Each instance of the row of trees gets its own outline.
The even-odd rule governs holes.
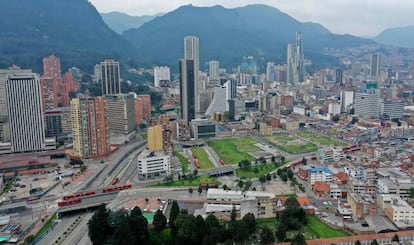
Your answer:
[[[271,157],[271,161],[273,164],[284,163],[285,159],[285,157],[280,155],[281,156],[273,156]],[[251,166],[252,166],[252,162],[246,159],[242,159],[238,164],[240,168],[247,168]],[[267,162],[266,158],[262,157],[261,157],[257,159],[256,158],[254,162],[256,166],[260,164],[262,165],[266,165],[267,163]]]
[[[100,206],[88,223],[88,234],[91,240],[94,245],[109,244],[125,245],[134,244],[175,244],[179,245],[183,244],[194,245],[198,244],[211,245],[221,243],[243,244],[250,239],[257,229],[256,220],[253,214],[249,213],[244,216],[241,220],[236,220],[237,214],[235,209],[232,210],[230,221],[226,222],[221,222],[212,214],[203,219],[201,215],[195,216],[190,214],[185,210],[180,210],[177,202],[173,200],[168,223],[166,218],[160,210],[155,214],[151,228],[149,228],[147,219],[143,216],[139,207],[135,207],[130,213],[124,210],[120,210],[113,212],[106,208],[104,204]],[[271,243],[275,240],[273,231],[268,227],[263,227],[260,231],[260,238],[261,244],[266,244]],[[162,231],[169,231],[171,236],[167,240],[161,241],[158,240]]]

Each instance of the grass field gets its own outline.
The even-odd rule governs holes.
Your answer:
[[[309,215],[308,217],[309,223],[307,227],[308,232],[316,234],[316,238],[326,238],[343,237],[350,236],[350,234],[342,230],[337,230],[332,228],[321,221],[315,216],[313,215]]]
[[[254,158],[246,152],[260,151],[260,149],[254,145],[260,143],[255,140],[249,137],[245,137],[243,138],[236,138],[216,140],[212,140],[207,142],[208,145],[214,149],[221,159],[223,159],[226,164],[235,164],[245,159],[253,162]]]
[[[257,167],[253,162],[253,165],[247,168],[240,168],[236,169],[236,173],[239,178],[244,178],[242,177],[249,178],[257,178],[262,175],[265,175],[270,172],[274,170],[278,167],[280,166],[280,164],[276,165],[272,163],[269,163],[265,165],[261,165],[260,163]],[[257,171],[254,170],[257,168]]]
[[[317,143],[324,146],[330,146],[328,145],[339,146],[346,146],[347,144],[336,140],[324,135],[319,134],[309,131],[302,131],[298,132],[298,134],[299,136],[309,140]]]
[[[280,133],[278,134],[273,135],[269,136],[266,136],[265,139],[277,147],[281,150],[292,154],[300,154],[304,153],[313,152],[317,150],[318,149],[316,145],[311,143],[306,142],[286,133]]]
[[[325,224],[313,215],[308,215],[309,223],[305,229],[305,233],[304,235],[307,240],[317,239],[321,238],[325,238],[346,237],[351,235],[343,230],[337,230],[332,228]],[[267,225],[275,231],[276,231],[278,224],[275,223],[275,218],[262,218],[256,220],[258,228]],[[288,231],[288,237],[297,233],[297,231]]]
[[[189,168],[188,163],[185,158],[182,154],[182,153],[178,151],[174,151],[174,155],[178,158],[182,165],[182,168],[184,173],[188,173],[189,172]]]
[[[190,180],[176,180],[174,181],[161,183],[153,185],[152,186],[156,187],[175,186],[198,186],[204,183],[214,183],[218,185],[221,185],[221,182],[218,181],[214,178],[207,175],[200,175],[202,176],[198,176],[194,179]]]
[[[207,169],[214,168],[214,165],[210,160],[208,155],[204,149],[200,147],[194,147],[190,150],[195,154],[196,154],[198,161],[199,159],[200,169]]]

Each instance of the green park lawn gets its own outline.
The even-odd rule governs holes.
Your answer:
[[[204,183],[214,183],[218,185],[221,185],[221,182],[217,181],[214,177],[211,177],[207,175],[199,175],[201,176],[197,176],[195,179],[189,180],[190,179],[182,180],[174,180],[174,181],[159,183],[152,186],[157,187],[163,187],[176,186],[180,187],[187,186],[197,186],[197,187]]]
[[[312,152],[316,151],[318,149],[316,145],[311,143],[306,142],[286,133],[278,133],[280,134],[275,134],[270,136],[266,136],[265,139],[277,147],[281,150],[292,154],[300,154]]]
[[[242,138],[233,138],[217,140],[211,140],[206,143],[212,148],[226,164],[234,164],[238,163],[242,160],[246,159],[250,161],[254,161],[254,157],[248,154],[248,152],[260,151],[260,149],[254,145],[260,142],[258,142],[250,137],[246,137]]]
[[[317,143],[324,146],[330,146],[328,145],[339,146],[344,146],[348,145],[344,143],[323,135],[309,131],[301,131],[297,133],[299,136],[309,140]]]
[[[182,168],[184,173],[188,173],[189,172],[189,168],[188,163],[186,160],[186,159],[182,154],[182,152],[176,151],[174,151],[174,154],[179,160],[182,165]]]
[[[272,163],[269,163],[265,165],[258,164],[256,167],[254,163],[250,166],[246,168],[240,168],[236,169],[236,173],[239,178],[257,178],[261,176],[261,175],[265,175],[274,170],[281,165],[280,163],[276,165]]]
[[[328,238],[343,237],[350,236],[350,234],[342,230],[340,230],[334,229],[322,222],[320,219],[313,215],[309,215],[308,217],[309,223],[307,227],[308,232],[310,233],[314,233],[316,236],[316,238]]]
[[[194,147],[190,150],[195,154],[196,154],[198,161],[199,159],[200,169],[209,169],[214,168],[214,165],[210,160],[208,155],[204,149],[205,148],[198,147]]]

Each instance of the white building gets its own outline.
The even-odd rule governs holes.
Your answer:
[[[214,79],[219,78],[219,61],[213,60],[212,59],[209,63],[209,77],[213,78]]]
[[[159,85],[161,85],[160,81],[170,81],[170,68],[166,66],[160,66],[162,67],[157,66],[155,67],[154,68],[154,87],[162,87]]]
[[[29,70],[9,70],[8,74],[6,73],[0,74],[0,84],[1,82],[5,93],[0,95],[5,100],[7,109],[7,115],[9,123],[11,146],[11,152],[30,152],[44,150],[45,148],[45,130],[43,118],[43,112],[41,96],[41,88],[39,78],[37,74],[33,73]]]
[[[306,107],[301,105],[295,105],[293,108],[293,113],[301,115],[305,115],[306,111]]]
[[[404,113],[404,102],[385,101],[380,104],[381,105],[380,112],[381,115],[390,119],[402,118]]]
[[[351,109],[350,108],[354,102],[354,91],[341,91],[341,109],[343,112],[347,112]]]
[[[410,223],[414,223],[414,208],[411,207],[408,203],[397,196],[395,196],[392,200],[391,204],[386,208],[385,208],[384,212],[391,221],[395,223],[396,222],[403,222],[407,224]]]
[[[314,182],[321,181],[328,182],[328,183],[332,182],[333,178],[333,174],[331,170],[326,168],[312,168],[310,169],[309,170],[308,179],[308,183],[312,186],[316,183]]]
[[[337,103],[330,103],[328,107],[328,113],[329,113],[333,115],[337,115],[341,113],[341,105]]]
[[[157,152],[145,150],[136,158],[138,169],[138,176],[139,180],[144,180],[164,177],[170,174],[171,172],[170,156],[161,152]]]
[[[369,92],[371,93],[356,93],[355,96],[355,115],[356,115],[364,117],[372,117],[376,118],[379,117],[380,111],[380,100],[378,91],[374,90],[373,90]]]

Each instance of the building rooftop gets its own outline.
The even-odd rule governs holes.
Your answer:
[[[207,192],[207,199],[214,200],[241,200],[242,194],[242,192],[240,191],[226,190],[214,188],[210,188]]]
[[[324,168],[312,168],[308,170],[312,173],[320,172],[324,172],[326,174],[332,174],[332,171],[330,169]]]
[[[165,152],[161,151],[157,151],[147,150],[147,149],[143,151],[138,157],[138,159],[142,159],[152,157],[162,157],[166,155]]]

